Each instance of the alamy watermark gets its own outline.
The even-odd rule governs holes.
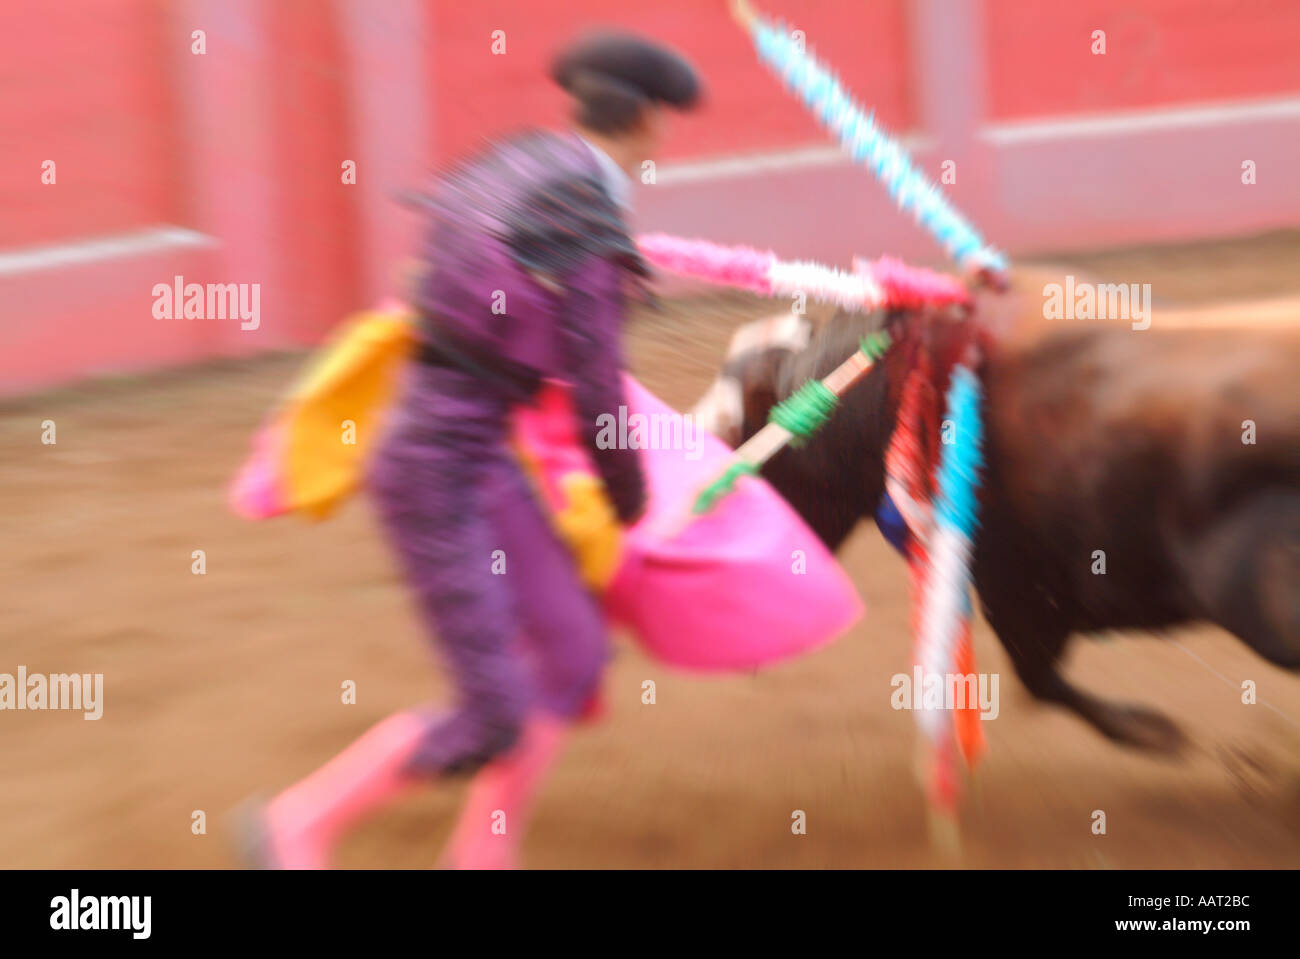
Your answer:
[[[981,720],[995,720],[1000,712],[998,700],[999,678],[997,673],[939,673],[925,670],[918,664],[911,674],[899,673],[891,677],[891,706],[896,710],[945,710],[979,708]]]
[[[1049,283],[1043,286],[1044,303],[1042,316],[1046,319],[1111,319],[1132,321],[1132,330],[1147,330],[1151,323],[1151,284],[1097,284],[1089,282],[1076,282],[1074,275],[1065,275],[1065,284]]]
[[[240,319],[240,330],[257,330],[260,326],[260,283],[207,283],[185,283],[183,276],[175,275],[171,284],[159,283],[152,288],[154,299],[152,314],[155,319]]]
[[[599,414],[596,421],[599,431],[596,439],[597,447],[603,449],[685,450],[685,459],[699,460],[703,453],[703,430],[692,413],[629,413],[626,406],[619,406],[617,415],[610,413]]]
[[[116,896],[83,896],[78,888],[72,888],[68,896],[57,896],[51,899],[50,929],[58,931],[129,931],[134,939],[148,939],[151,935],[151,913],[152,897],[148,895]]]
[[[99,720],[103,713],[103,673],[44,674],[38,673],[29,674],[25,665],[18,665],[16,674],[0,673],[0,710],[82,710],[84,720]]]

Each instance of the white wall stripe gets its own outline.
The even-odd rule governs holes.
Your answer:
[[[851,164],[850,158],[840,147],[820,145],[787,150],[722,157],[699,161],[660,165],[656,180],[658,185],[669,185],[727,179],[805,168]],[[907,137],[902,139],[909,150],[917,150],[925,145],[921,137]]]
[[[1220,102],[1162,109],[1125,111],[1101,115],[1060,117],[984,125],[979,131],[979,137],[989,144],[1006,145],[1078,138],[1112,136],[1160,130],[1209,127],[1265,120],[1300,120],[1300,96],[1269,99]],[[851,164],[849,157],[837,146],[820,145],[792,149],[661,165],[657,177],[657,184],[668,186],[730,179],[791,170]],[[901,138],[908,150],[915,152],[934,146],[931,139],[920,133]]]
[[[97,262],[182,248],[212,247],[217,245],[216,238],[196,231],[174,226],[158,226],[138,231],[63,243],[41,245],[8,251],[0,251],[0,277]]]
[[[1285,97],[1265,100],[1233,101],[1156,110],[1124,111],[1113,113],[1072,117],[1060,117],[986,125],[980,129],[980,138],[989,143],[1003,145],[1092,137],[1101,137],[1163,130],[1199,128],[1265,120],[1300,120],[1300,97]]]

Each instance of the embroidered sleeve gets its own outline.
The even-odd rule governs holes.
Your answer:
[[[623,363],[620,342],[624,303],[619,267],[606,258],[592,256],[565,277],[565,298],[559,333],[568,379],[572,386],[580,440],[586,445],[603,480],[620,520],[627,524],[641,514],[645,499],[644,479],[637,450],[617,448],[617,443],[600,443],[603,417],[612,416],[617,423],[620,407],[626,404],[622,381]]]
[[[648,271],[627,231],[618,208],[595,176],[571,175],[544,183],[523,194],[506,225],[508,245],[515,260],[528,272],[552,278],[565,277],[591,258],[608,260],[639,276],[646,276]]]

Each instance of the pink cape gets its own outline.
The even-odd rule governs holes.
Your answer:
[[[724,469],[733,454],[721,441],[694,426],[686,433],[684,418],[627,376],[627,416],[658,416],[660,425],[676,421],[674,448],[641,450],[649,494],[646,515],[623,534],[617,568],[602,595],[609,620],[627,628],[650,656],[686,669],[719,671],[751,669],[799,655],[837,638],[863,615],[864,607],[852,583],[814,533],[765,481],[747,476],[708,513],[682,524],[698,489]],[[516,412],[513,437],[540,474],[541,493],[555,514],[568,505],[561,481],[574,473],[596,476],[585,448],[579,442],[568,387],[551,381],[531,406]],[[273,422],[256,437],[254,452],[231,486],[231,505],[242,516],[260,519],[296,510],[289,485],[282,427]]]
[[[684,528],[673,522],[690,505],[696,492],[730,462],[732,451],[718,439],[692,425],[690,432],[676,431],[674,449],[642,449],[649,499],[646,514],[624,534],[621,563],[603,598],[610,620],[628,628],[653,657],[680,667],[699,670],[749,669],[786,659],[830,642],[856,623],[865,610],[855,587],[823,544],[794,511],[765,481],[747,476],[707,514],[693,518]],[[556,502],[559,478],[573,471],[593,473],[588,456],[577,440],[567,388],[552,382],[534,405],[517,416],[515,437],[541,469],[546,497]],[[683,418],[631,378],[626,376],[627,418],[640,414],[674,419],[683,428]]]

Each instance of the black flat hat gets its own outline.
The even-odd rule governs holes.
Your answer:
[[[600,78],[636,92],[643,99],[661,102],[680,109],[691,108],[699,99],[701,86],[694,68],[681,56],[667,48],[630,34],[604,31],[584,36],[558,54],[552,65],[551,76],[566,91],[577,94],[584,76]]]

